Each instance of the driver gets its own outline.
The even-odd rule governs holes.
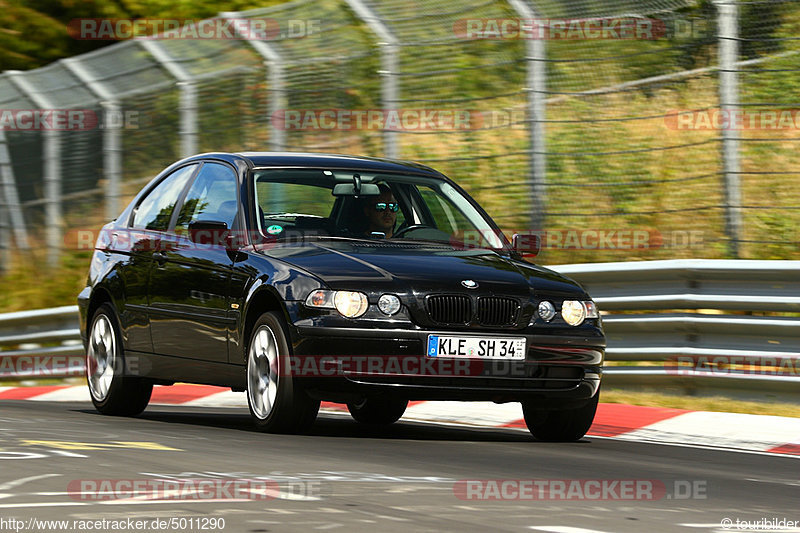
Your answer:
[[[364,200],[363,211],[367,222],[366,235],[371,237],[373,232],[377,232],[385,234],[385,238],[391,238],[394,232],[399,206],[388,185],[382,183],[378,185],[381,194],[377,197],[369,197]]]

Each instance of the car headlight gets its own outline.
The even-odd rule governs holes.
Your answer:
[[[356,291],[335,291],[320,289],[311,292],[307,297],[305,301],[306,306],[312,308],[318,308],[335,309],[344,316],[350,318],[355,318],[364,314],[368,307],[368,299],[366,294]]]
[[[368,306],[368,299],[366,294],[356,291],[336,291],[334,295],[334,306],[344,317],[353,318],[363,315],[366,311]]]
[[[574,300],[565,300],[562,304],[561,316],[570,326],[578,326],[585,320],[587,313],[583,302]]]
[[[576,326],[580,325],[587,318],[599,318],[599,313],[595,304],[593,301],[587,301],[565,300],[562,304],[562,316],[569,325]]]

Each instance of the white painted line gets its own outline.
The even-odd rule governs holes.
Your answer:
[[[495,404],[491,402],[430,401],[410,406],[402,418],[412,420],[431,420],[457,422],[482,426],[501,426],[521,419],[523,415],[520,404],[516,402],[501,404]]]
[[[7,490],[17,486],[19,486],[31,481],[53,477],[58,477],[62,474],[44,474],[22,478],[4,483],[0,485],[0,490]]]
[[[111,500],[95,502],[104,505],[138,505],[161,504],[179,505],[194,503],[203,503],[207,504],[212,503],[245,503],[243,502],[263,503],[265,500],[243,499],[201,499],[193,500],[165,499],[151,500],[131,499]]]
[[[85,506],[89,503],[79,502],[53,502],[51,503],[30,503],[8,504],[0,504],[0,508],[20,508],[43,507],[56,507],[79,506]]]
[[[247,409],[248,405],[245,393],[229,391],[222,391],[211,395],[186,402],[180,405],[199,407],[230,407]]]
[[[72,402],[91,402],[88,386],[73,386],[67,388],[45,393],[29,398],[30,400],[37,401]]]
[[[530,526],[530,529],[540,531],[551,533],[607,533],[602,531],[582,528],[566,526]]]
[[[641,439],[628,439],[623,436],[608,437],[604,436],[594,436],[588,435],[585,439],[618,440],[626,440],[639,443],[653,445],[667,446],[688,448],[705,450],[722,451],[736,453],[743,453],[753,455],[757,455],[795,459],[800,459],[800,455],[796,455],[747,449],[741,449],[734,447],[712,446],[700,444],[694,444],[683,442],[665,442],[657,440]]]
[[[765,451],[771,448],[800,440],[800,418],[698,411],[687,413],[649,425],[622,435],[618,438],[626,440],[657,440],[663,442],[703,444],[708,446],[727,447]]]

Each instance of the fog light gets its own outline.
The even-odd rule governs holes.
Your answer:
[[[578,326],[583,322],[586,317],[586,309],[583,302],[572,300],[565,300],[562,304],[562,308],[561,315],[568,324],[572,326]]]
[[[538,316],[547,322],[553,319],[556,313],[555,306],[549,301],[541,301],[538,306]]]
[[[386,315],[390,316],[396,313],[400,310],[401,304],[400,300],[397,296],[390,294],[384,294],[379,298],[378,303],[378,307],[380,311]]]
[[[362,315],[366,312],[368,305],[368,300],[366,294],[355,291],[336,291],[334,295],[334,305],[338,312],[344,316],[350,318],[354,318]]]

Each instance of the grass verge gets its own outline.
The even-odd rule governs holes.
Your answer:
[[[646,392],[634,392],[617,389],[603,389],[600,402],[655,407],[661,407],[702,411],[738,413],[761,415],[768,415],[800,418],[800,405],[788,403],[743,401],[721,396],[710,396],[706,397],[692,396],[683,396]]]

